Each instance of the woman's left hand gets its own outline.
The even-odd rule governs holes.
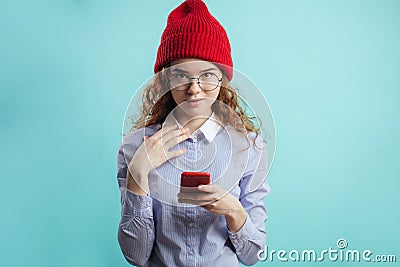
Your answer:
[[[229,230],[234,233],[238,231],[246,223],[247,213],[238,199],[237,199],[230,193],[218,185],[214,184],[212,185],[201,185],[196,188],[190,188],[190,192],[182,192],[178,193],[178,202],[191,204],[198,205],[215,214],[224,215],[226,219],[227,225]]]
[[[192,192],[182,192],[178,193],[178,203],[186,203],[200,206],[213,213],[220,215],[229,215],[245,210],[239,200],[235,198],[232,194],[228,192],[219,185],[214,184],[212,185],[202,185],[198,186],[196,191]]]

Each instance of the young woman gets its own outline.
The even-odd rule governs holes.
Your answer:
[[[118,152],[118,181],[121,192],[122,211],[118,234],[118,240],[126,260],[133,265],[146,266],[240,266],[240,262],[247,265],[254,265],[258,260],[258,251],[264,248],[266,238],[265,223],[267,215],[263,199],[270,190],[266,181],[267,165],[265,146],[254,125],[238,102],[237,94],[229,83],[233,76],[230,46],[225,30],[209,12],[205,4],[199,0],[187,0],[170,13],[161,41],[154,70],[155,75],[151,83],[144,91],[142,113],[134,125],[133,130],[124,139]],[[201,171],[210,173],[212,182],[208,185],[201,185],[191,191],[180,191],[180,176],[183,171]]]

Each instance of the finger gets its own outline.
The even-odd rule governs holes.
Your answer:
[[[168,150],[178,144],[182,142],[190,137],[190,134],[182,134],[178,136],[176,136],[170,139],[164,143],[165,150]]]
[[[170,134],[172,130],[173,131],[174,131],[176,136],[179,131],[179,129],[176,129],[177,127],[176,123],[175,125],[169,126],[159,130],[155,134],[150,137],[147,138],[153,145],[158,144],[163,141],[164,141],[164,138],[165,134]]]
[[[153,139],[157,139],[161,138],[162,135],[171,131],[177,128],[179,126],[176,124],[175,124],[162,128],[155,133],[152,137]]]
[[[183,155],[187,151],[186,148],[183,148],[179,150],[175,150],[167,152],[166,151],[167,160],[175,157]]]
[[[183,203],[195,205],[201,206],[205,206],[210,204],[213,202],[207,201],[202,201],[186,199],[179,199],[178,197],[178,203]]]
[[[216,208],[216,202],[214,202],[210,203],[201,205],[200,206],[208,210],[211,210]]]
[[[188,132],[180,129],[176,129],[177,126],[176,124],[176,127],[170,126],[166,127],[163,131],[163,129],[161,129],[152,136],[150,137],[150,141],[151,139],[153,143],[156,143],[160,141],[164,143],[170,139],[178,136],[184,135]]]
[[[186,136],[187,138],[190,137],[190,133],[188,128],[184,128],[182,129],[175,129],[172,131],[167,132],[163,134],[161,138],[162,138],[163,142],[166,143],[180,136]]]
[[[215,196],[208,193],[202,193],[204,192],[198,193],[191,193],[181,192],[179,193],[178,194],[178,198],[183,199],[199,201],[203,201],[210,202],[217,200],[217,199]]]
[[[197,187],[200,191],[204,192],[211,193],[216,193],[218,190],[217,186],[213,185],[200,185]]]
[[[180,186],[180,192],[183,193],[198,193],[200,192],[197,187],[188,187]]]
[[[183,203],[188,204],[199,205],[195,200],[183,199],[178,198],[178,203]]]

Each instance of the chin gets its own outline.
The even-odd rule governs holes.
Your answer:
[[[197,108],[192,108],[186,109],[186,108],[182,110],[186,115],[192,117],[205,116],[209,116],[211,111],[211,109],[209,108],[201,108],[203,109]]]

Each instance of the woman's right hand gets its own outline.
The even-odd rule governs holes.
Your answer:
[[[130,190],[136,193],[141,192],[147,193],[149,191],[148,186],[148,174],[152,169],[156,168],[171,158],[179,156],[186,152],[185,148],[178,150],[169,151],[170,148],[190,137],[189,129],[186,128],[182,129],[178,129],[176,124],[161,129],[152,136],[150,137],[145,136],[144,141],[139,147],[133,156],[128,166],[127,187]]]

